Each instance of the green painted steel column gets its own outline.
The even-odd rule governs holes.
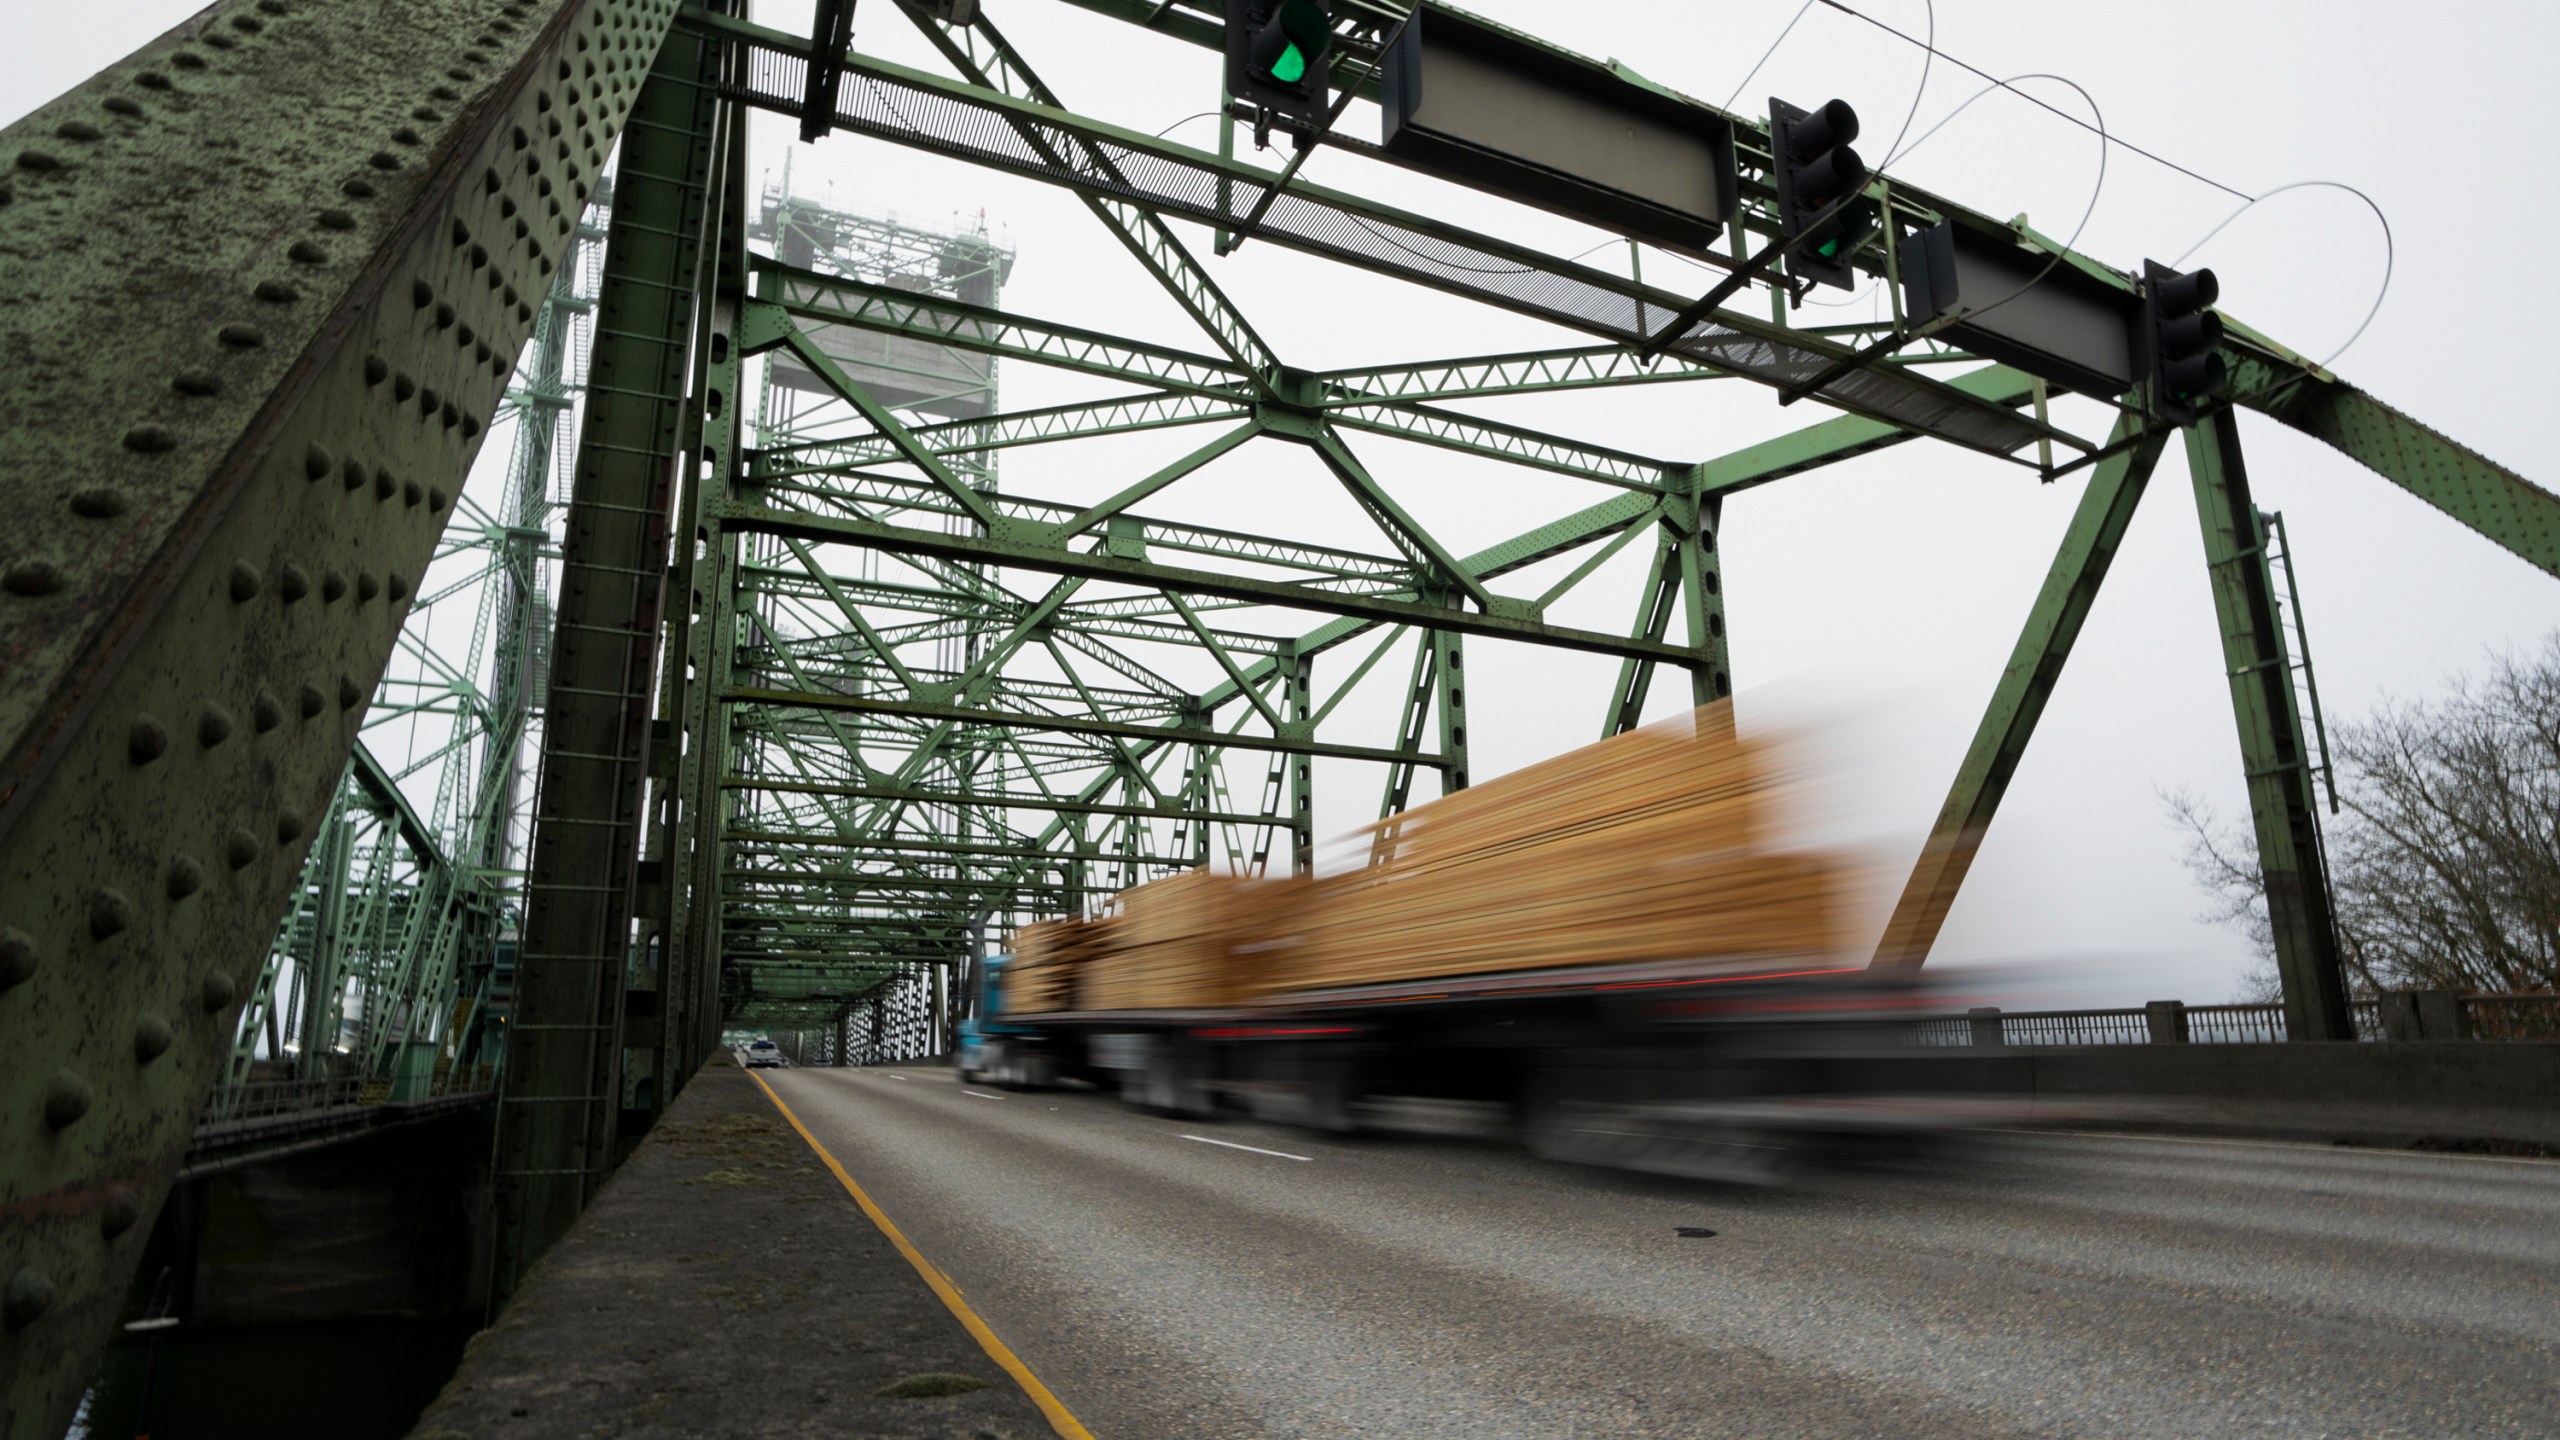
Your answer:
[[[1469,781],[1464,637],[1456,631],[1430,630],[1425,638],[1432,654],[1438,716],[1441,792],[1445,796],[1467,788]]]
[[[1313,754],[1301,750],[1288,756],[1288,822],[1291,839],[1291,874],[1311,875],[1314,863]],[[1313,733],[1312,671],[1313,657],[1292,648],[1275,657],[1282,666],[1281,686],[1284,712],[1292,732],[1309,735]]]
[[[2096,465],[2061,545],[1946,800],[1883,933],[1873,962],[1878,967],[1919,967],[1927,957],[2081,629],[2166,441],[2155,435]],[[2132,418],[2118,425],[2114,442],[2131,440],[2140,427]]]
[[[1732,695],[1724,599],[1721,592],[1720,563],[1716,552],[1722,498],[1709,495],[1698,500],[1698,521],[1682,538],[1683,592],[1689,641],[1698,656],[1690,668],[1693,705],[1701,706]]]
[[[697,33],[679,30],[658,51],[621,150],[562,566],[523,939],[498,1121],[493,1297],[508,1297],[527,1268],[572,1223],[611,1165],[621,1100],[620,1054],[651,724],[650,696],[667,575],[667,522],[683,432],[688,366],[718,141],[717,46]]]
[[[724,852],[720,779],[726,773],[727,711],[719,700],[734,639],[738,543],[723,518],[743,469],[741,435],[745,407],[744,354],[736,339],[737,319],[747,284],[745,127],[732,116],[724,128],[726,148],[717,232],[718,277],[697,304],[702,342],[695,347],[691,425],[671,581],[676,603],[668,607],[659,714],[669,750],[655,766],[666,778],[654,807],[650,845],[660,883],[658,924],[661,944],[656,1051],[660,1106],[671,1101],[717,1043],[720,914],[716,872]]]
[[[2289,1035],[2294,1040],[2348,1040],[2354,1038],[2317,819],[2311,760],[2303,732],[2262,524],[2249,488],[2234,414],[2226,410],[2204,418],[2186,434],[2187,449],[2247,781]]]

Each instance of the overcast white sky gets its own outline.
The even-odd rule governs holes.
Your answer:
[[[2560,441],[2542,420],[2560,301],[2535,267],[2560,210],[2538,176],[2560,109],[2546,71],[2560,52],[2560,11],[2543,4],[2395,4],[2310,0],[2124,5],[1938,0],[1938,46],[1995,75],[2056,71],[2088,88],[2115,133],[2247,192],[2312,178],[2359,185],[2390,215],[2399,265],[2380,317],[2335,367],[2342,376],[2549,487],[2560,475]],[[1726,507],[1723,553],[1736,682],[1746,714],[1820,714],[1855,756],[1856,828],[1904,860],[1927,828],[2080,492],[1984,458],[1923,442],[1740,496]],[[2238,940],[2203,925],[2154,792],[2184,785],[2241,814],[2240,765],[2182,454],[2174,446],[2152,487],[1939,947],[1942,961],[2043,961],[2074,1000],[2225,999],[2245,956]],[[2259,503],[2287,516],[2324,697],[2333,717],[2360,713],[2385,691],[2412,696],[2560,624],[2560,584],[2326,448],[2252,416],[2242,422]],[[1005,302],[1022,313],[1209,349],[1116,244],[1066,194],[840,135],[808,148],[763,116],[753,163],[772,179],[791,150],[794,189],[932,225],[980,211],[1021,250]],[[1211,268],[1283,357],[1313,369],[1584,341],[1539,324],[1256,244]],[[2219,271],[2228,312],[2317,357],[2354,330],[2382,277],[2382,241],[2363,205],[2332,190],[2271,199],[2194,256]],[[1795,11],[1800,0],[1474,0],[1481,12],[1721,103]],[[2008,96],[1993,96],[1892,168],[1900,176],[2061,237],[2076,225],[2096,174],[2096,139]],[[1048,0],[984,2],[1070,104],[1152,132],[1216,104],[1216,58]],[[1475,404],[1464,408],[1667,459],[1704,459],[1822,418],[1743,381]],[[1614,664],[1470,641],[1472,741],[1479,780],[1595,736]],[[1864,116],[1868,158],[1880,160],[1922,77],[1918,50],[1818,3],[1735,104],[1848,98]],[[1355,440],[1371,467],[1461,553],[1597,499],[1598,492],[1380,440]],[[1372,541],[1301,451],[1266,442],[1166,492],[1153,512],[1370,548]],[[0,120],[14,119],[192,12],[183,2],[114,0],[72,10],[20,7],[0,67]],[[2180,255],[2230,210],[2227,197],[2118,149],[2080,248],[2120,266]],[[1598,232],[1326,151],[1307,176],[1571,255],[1606,238]],[[1095,495],[1208,437],[1189,429],[1101,450],[1006,456],[1007,488]],[[1623,565],[1593,579],[1591,609],[1559,611],[1563,622],[1623,629],[1637,583]],[[857,45],[913,64],[927,53],[888,3],[860,11]],[[1319,777],[1328,832],[1366,819],[1375,779]],[[1982,83],[1939,63],[1910,133],[1922,134]],[[1007,408],[1096,393],[1014,365],[1004,375]],[[1853,0],[1864,12],[1917,35],[1931,24],[1920,0]],[[806,0],[758,5],[758,20],[805,28]],[[1193,119],[1174,138],[1212,145],[1214,124]],[[1355,105],[1344,126],[1374,137],[1375,111]],[[2069,90],[2045,81],[2038,93],[2076,109]],[[1648,279],[1684,273],[1648,254]],[[1657,684],[1657,711],[1686,686]]]

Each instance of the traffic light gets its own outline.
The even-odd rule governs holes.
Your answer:
[[[1855,278],[1848,257],[1875,224],[1876,208],[1862,193],[1870,172],[1850,144],[1858,135],[1859,121],[1851,105],[1836,99],[1808,112],[1773,97],[1770,102],[1773,178],[1778,194],[1782,238],[1792,243],[1785,256],[1790,273],[1835,288],[1850,288]]]
[[[2145,260],[2143,295],[2148,338],[2148,388],[2151,413],[2180,426],[2194,424],[2205,402],[2222,390],[2227,366],[2218,351],[2225,331],[2221,317],[2210,308],[2219,299],[2218,281],[2210,268],[2184,274]]]
[[[1235,99],[1260,107],[1267,115],[1291,118],[1308,128],[1320,122],[1329,102],[1329,54],[1332,43],[1331,0],[1226,0],[1225,48],[1227,89]]]

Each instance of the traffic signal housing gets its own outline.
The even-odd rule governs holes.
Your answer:
[[[1303,133],[1320,123],[1329,103],[1329,72],[1332,37],[1331,0],[1226,0],[1225,58],[1227,90],[1233,98],[1261,108],[1267,116],[1292,122]]]
[[[1853,107],[1837,98],[1809,112],[1774,97],[1770,101],[1772,177],[1778,196],[1781,237],[1790,242],[1785,261],[1792,275],[1844,290],[1855,283],[1849,256],[1876,223],[1876,206],[1862,194],[1870,172],[1851,145],[1860,127]]]
[[[2227,367],[2219,349],[2225,332],[2222,318],[2211,308],[2219,299],[2218,281],[2210,268],[2181,273],[2146,259],[2143,289],[2150,413],[2179,426],[2194,424],[2207,402],[2223,389]]]

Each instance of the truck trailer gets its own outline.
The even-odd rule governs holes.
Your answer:
[[[1783,847],[1787,770],[1773,745],[1739,741],[1721,703],[1413,808],[1353,836],[1361,862],[1337,874],[1270,880],[1194,871],[1130,888],[1097,913],[1022,926],[1011,951],[980,966],[956,1058],[964,1079],[1013,1088],[1092,1083],[1153,1112],[1206,1120],[1231,1107],[1266,1121],[1347,1134],[1400,1097],[1472,1101],[1507,1106],[1521,1140],[1543,1157],[1689,1176],[1768,1180],[1826,1152],[1895,1146],[1944,1120],[1944,1104],[1893,1089],[1908,1019],[1930,1001],[1914,977],[1874,972],[1847,952],[1842,921],[1854,866],[1840,855]]]

